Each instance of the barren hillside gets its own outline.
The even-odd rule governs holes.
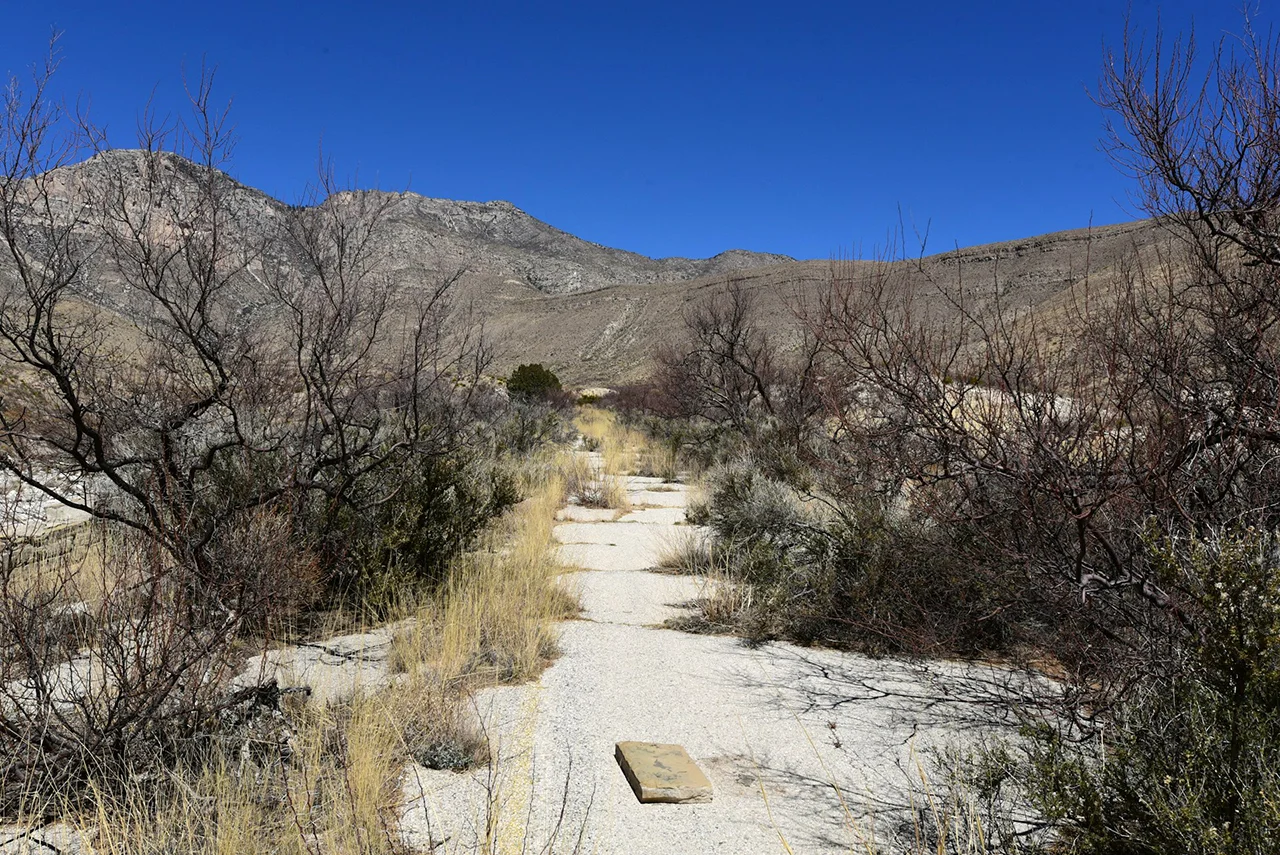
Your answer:
[[[763,311],[784,338],[795,331],[797,305],[817,299],[831,275],[833,264],[826,260],[798,261],[782,255],[730,250],[708,259],[652,258],[587,242],[536,219],[507,202],[453,201],[396,193],[379,246],[388,274],[408,288],[424,287],[446,275],[464,270],[456,297],[483,322],[499,357],[495,370],[503,373],[520,362],[542,362],[568,382],[582,384],[617,383],[646,376],[655,346],[673,336],[687,305],[737,279],[758,293]],[[952,251],[894,264],[896,286],[913,289],[924,299],[961,285],[971,305],[980,306],[998,298],[1007,306],[1051,318],[1061,305],[1087,286],[1104,293],[1119,273],[1122,260],[1133,253],[1150,254],[1163,238],[1156,224],[1146,221],[1072,231]],[[248,244],[274,227],[288,206],[255,189],[234,184],[235,223]],[[56,179],[69,200],[92,189],[107,169],[127,174],[137,162],[138,152],[114,151],[60,171]],[[92,270],[83,293],[100,305],[127,313],[129,295],[108,269]],[[177,188],[197,179],[198,168],[178,157],[168,159]],[[253,283],[246,280],[243,311],[253,310]],[[259,265],[289,260],[272,258],[269,241]],[[852,262],[845,270],[870,271],[870,262]]]
[[[818,299],[838,264],[818,260],[789,262],[648,285],[619,284],[590,291],[555,295],[532,294],[529,290],[493,284],[481,289],[488,330],[500,344],[506,361],[541,361],[576,383],[614,382],[641,378],[649,372],[654,346],[674,335],[686,306],[737,280],[756,292],[762,313],[785,339],[795,333],[797,309]],[[1105,294],[1120,274],[1123,261],[1136,253],[1146,258],[1166,239],[1155,223],[1143,222],[1064,232],[1021,240],[962,249],[892,265],[895,285],[914,290],[923,302],[936,301],[940,291],[955,292],[960,285],[970,306],[980,309],[998,299],[1007,307],[1044,318],[1049,329],[1063,306],[1088,289]],[[843,266],[846,273],[865,274],[872,270],[872,262],[853,262]]]

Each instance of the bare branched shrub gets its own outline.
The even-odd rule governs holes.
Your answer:
[[[175,124],[145,112],[136,151],[111,150],[102,134],[54,100],[50,90],[58,58],[53,51],[28,84],[15,78],[5,92],[0,128],[0,356],[8,367],[0,384],[0,469],[7,482],[98,520],[110,541],[111,573],[75,638],[54,638],[59,609],[78,608],[65,568],[33,585],[0,584],[0,644],[3,648],[0,791],[7,809],[20,797],[65,793],[89,780],[121,782],[153,765],[171,764],[230,705],[257,702],[227,690],[237,639],[250,629],[268,635],[322,593],[381,590],[367,580],[390,562],[410,576],[435,576],[479,528],[475,520],[511,501],[510,490],[481,482],[465,497],[458,452],[477,438],[470,422],[488,352],[448,299],[457,276],[411,291],[396,286],[384,268],[378,236],[398,196],[343,188],[326,161],[302,205],[273,207],[261,220],[248,220],[247,190],[226,174],[234,142],[226,108],[214,101],[212,69],[188,82],[189,111]],[[12,560],[3,571],[9,583],[21,569]]]
[[[1190,84],[1194,55],[1190,46],[1151,55],[1130,37],[1121,58],[1109,60],[1100,98],[1122,124],[1113,139],[1117,156],[1138,170],[1148,208],[1170,228],[1171,244],[1135,256],[1105,293],[1085,276],[1062,315],[1050,322],[1005,304],[1000,291],[957,280],[908,287],[901,264],[879,264],[871,273],[837,264],[828,296],[808,319],[821,343],[828,411],[835,426],[823,455],[826,483],[836,494],[854,496],[873,489],[942,523],[977,567],[1025,577],[1027,596],[1042,599],[1044,620],[1072,613],[1092,627],[1094,658],[1076,649],[1092,683],[1140,659],[1157,668],[1174,640],[1195,635],[1200,618],[1185,584],[1162,577],[1143,539],[1150,524],[1172,533],[1216,525],[1275,526],[1279,483],[1270,465],[1280,436],[1275,328],[1280,313],[1267,217],[1273,214],[1260,177],[1274,141],[1255,133],[1278,108],[1269,78],[1273,48],[1248,37],[1240,59],[1216,53],[1209,90]]]
[[[753,449],[762,464],[779,471],[795,471],[797,456],[810,438],[822,412],[817,363],[819,352],[817,339],[805,334],[796,350],[784,353],[768,320],[759,316],[757,295],[742,281],[731,281],[727,288],[691,305],[685,314],[682,339],[657,351],[658,370],[655,387],[644,395],[628,395],[627,406],[640,406],[663,419],[662,440],[678,451],[683,445],[703,466],[720,461],[747,446]],[[683,424],[686,430],[671,430],[673,418]]]
[[[928,519],[940,535],[939,554],[963,557],[977,585],[996,585],[1002,610],[1019,611],[1032,640],[1058,657],[1071,681],[1065,731],[1036,735],[1029,777],[1044,809],[1082,852],[1264,851],[1275,782],[1257,761],[1275,753],[1273,702],[1256,688],[1274,680],[1274,658],[1265,642],[1275,588],[1271,532],[1279,525],[1280,481],[1272,465],[1280,438],[1275,180],[1277,42],[1260,40],[1249,28],[1236,47],[1217,46],[1201,79],[1194,40],[1148,48],[1130,31],[1119,56],[1108,56],[1098,100],[1116,116],[1111,151],[1137,175],[1144,205],[1166,229],[1168,243],[1131,255],[1117,280],[1104,288],[1084,274],[1058,318],[1039,317],[1006,304],[1000,290],[957,280],[908,286],[901,264],[880,264],[869,273],[837,265],[829,294],[809,320],[823,347],[828,408],[834,427],[823,455],[823,484],[843,501],[872,494]],[[1086,750],[1105,722],[1113,742],[1098,754]]]
[[[967,282],[960,264],[910,262],[896,247],[880,263],[835,263],[823,298],[796,310],[808,334],[798,357],[782,357],[740,286],[690,311],[684,342],[662,358],[659,388],[690,425],[713,425],[744,440],[732,449],[746,466],[720,475],[705,514],[724,547],[737,550],[732,571],[790,636],[804,638],[804,609],[779,609],[777,602],[808,603],[829,626],[856,623],[855,643],[882,632],[889,649],[1025,654],[1067,682],[1062,713],[1072,740],[1097,737],[1108,723],[1121,727],[1115,755],[1083,756],[1080,742],[1036,768],[1047,788],[1043,803],[1087,851],[1261,851],[1274,782],[1254,762],[1275,752],[1271,702],[1250,688],[1273,680],[1273,657],[1259,646],[1275,586],[1269,533],[1280,527],[1280,477],[1274,463],[1280,444],[1280,199],[1275,165],[1280,161],[1280,40],[1259,37],[1247,23],[1242,39],[1218,43],[1203,63],[1193,40],[1147,45],[1129,30],[1120,53],[1108,56],[1097,100],[1113,114],[1110,151],[1138,180],[1141,202],[1163,228],[1163,242],[1134,249],[1111,279],[1080,269],[1052,313],[1013,303],[1001,282]],[[1174,755],[1217,779],[1212,787],[1169,766]],[[794,466],[778,466],[778,447],[792,448]],[[794,510],[813,501],[823,512],[809,517]],[[1183,545],[1182,551],[1152,547],[1163,538]],[[797,414],[801,428],[787,431],[784,414]],[[1247,656],[1234,646],[1247,637],[1256,641]]]

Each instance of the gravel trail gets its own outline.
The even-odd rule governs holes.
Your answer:
[[[861,841],[874,838],[888,852],[894,839],[912,833],[903,810],[925,748],[1008,724],[1002,689],[1012,677],[989,666],[907,662],[773,643],[753,649],[734,637],[689,634],[660,627],[665,619],[685,614],[702,592],[699,579],[651,572],[665,546],[698,531],[682,522],[687,489],[652,479],[627,478],[633,510],[626,514],[567,508],[554,532],[562,561],[581,570],[565,577],[582,598],[583,616],[559,625],[561,655],[536,684],[487,690],[476,701],[476,711],[495,747],[496,767],[459,773],[410,768],[402,826],[411,844],[441,852],[476,852],[488,827],[497,852],[584,852],[644,855],[866,851]],[[711,779],[715,794],[710,804],[639,805],[613,759],[614,743],[626,740],[679,743]]]

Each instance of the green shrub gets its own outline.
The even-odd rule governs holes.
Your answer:
[[[498,462],[459,456],[422,457],[396,473],[396,484],[388,491],[388,498],[374,507],[344,512],[332,530],[341,534],[330,582],[335,600],[351,604],[375,618],[383,617],[396,603],[399,597],[415,590],[429,590],[444,583],[451,560],[470,545],[487,523],[520,498],[514,476]]]
[[[749,465],[721,467],[710,474],[707,503],[693,508],[695,522],[710,526],[734,581],[749,586],[752,595],[741,599],[745,610],[738,619],[740,629],[756,639],[780,637],[803,643],[818,641],[875,653],[974,655],[1010,648],[1023,634],[1024,611],[1011,587],[1017,577],[996,560],[984,566],[960,559],[948,539],[949,534],[910,514],[889,512],[876,500],[838,502],[805,495],[785,483],[768,478]]]
[[[1259,855],[1275,852],[1275,830],[1280,827],[1280,566],[1277,535],[1248,530],[1198,537],[1151,539],[1152,554],[1169,586],[1185,592],[1184,615],[1193,628],[1182,641],[1163,653],[1167,660],[1107,713],[1104,727],[1039,724],[1025,732],[1022,761],[1008,766],[1009,777],[1019,777],[1033,807],[1057,833],[1062,850],[1089,855],[1161,855],[1174,852],[1201,855]]]
[[[569,427],[561,412],[549,400],[523,395],[516,395],[493,427],[497,446],[520,455],[526,455],[540,447],[564,441],[569,434]]]
[[[561,391],[561,384],[557,376],[542,364],[520,364],[512,373],[506,382],[508,391],[513,397],[548,398],[554,393]]]

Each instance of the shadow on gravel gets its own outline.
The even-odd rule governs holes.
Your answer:
[[[943,784],[931,781],[931,751],[948,746],[975,747],[998,737],[1014,735],[1021,724],[1052,717],[1053,701],[1060,697],[1053,682],[1034,672],[983,663],[884,659],[775,643],[755,649],[742,648],[742,664],[724,679],[757,699],[770,698],[779,727],[787,727],[786,718],[805,731],[813,752],[810,757],[789,756],[760,745],[753,759],[758,786],[785,803],[793,819],[798,809],[808,815],[791,826],[804,840],[792,840],[816,849],[850,847],[852,837],[874,836],[881,844],[910,838],[920,832],[912,807],[921,808]]]

